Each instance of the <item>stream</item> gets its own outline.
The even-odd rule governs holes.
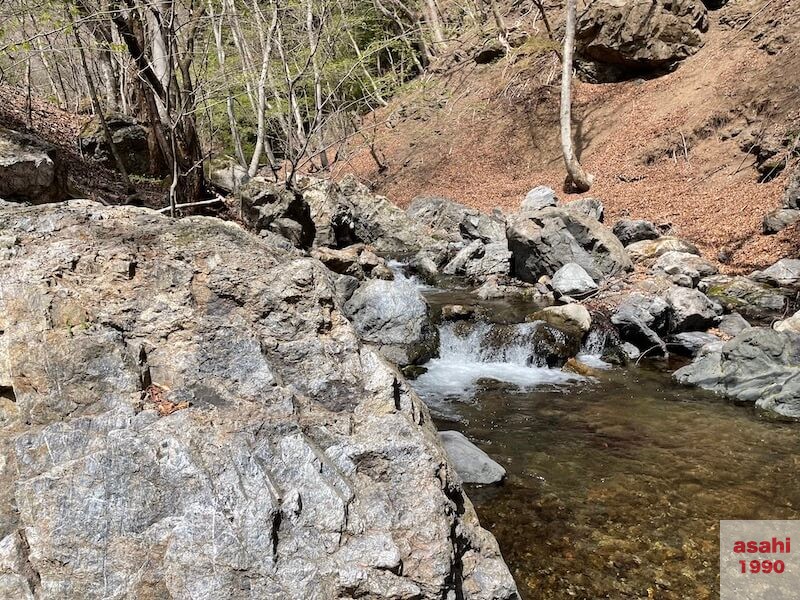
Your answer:
[[[507,469],[507,479],[501,486],[466,486],[483,525],[494,534],[525,600],[551,599],[648,598],[684,600],[718,598],[718,539],[720,519],[800,519],[800,438],[796,425],[766,419],[749,406],[736,404],[700,390],[677,386],[669,376],[680,364],[654,363],[622,368],[602,364],[587,347],[584,361],[600,368],[595,376],[583,377],[554,369],[526,366],[526,351],[512,335],[503,347],[487,348],[486,339],[492,325],[478,323],[465,333],[451,324],[441,325],[441,355],[424,365],[428,370],[411,383],[433,412],[439,430],[457,429]],[[468,294],[424,288],[434,311],[446,302],[468,303]]]

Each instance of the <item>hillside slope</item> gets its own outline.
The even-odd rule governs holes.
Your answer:
[[[667,76],[608,84],[575,83],[575,134],[585,167],[597,176],[595,186],[585,195],[602,199],[609,222],[626,215],[672,224],[677,233],[696,242],[708,256],[717,258],[731,271],[749,271],[799,251],[800,231],[796,226],[768,238],[760,234],[763,215],[779,205],[786,173],[760,184],[754,157],[746,152],[764,138],[793,138],[800,129],[800,89],[795,75],[800,71],[800,37],[795,20],[800,1],[732,0],[724,8],[709,12],[710,27],[703,48]],[[400,205],[407,205],[416,195],[441,195],[484,210],[517,208],[526,191],[537,184],[563,189],[564,171],[558,143],[558,81],[556,60],[529,52],[529,43],[493,64],[479,65],[458,50],[450,65],[420,79],[369,120],[366,129],[386,167],[380,171],[368,150],[359,150],[341,170],[353,171]],[[530,15],[519,20],[520,26],[535,32]]]

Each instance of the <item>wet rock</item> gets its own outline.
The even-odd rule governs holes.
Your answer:
[[[719,270],[715,265],[700,257],[689,253],[670,251],[664,253],[656,260],[650,270],[655,274],[661,274],[667,277],[675,284],[686,287],[694,287],[702,278],[716,274]]]
[[[542,320],[550,324],[560,328],[574,328],[583,333],[587,333],[591,329],[592,319],[590,313],[583,305],[577,304],[568,304],[561,306],[553,306],[547,307],[533,314],[530,318],[534,320]]]
[[[697,52],[703,44],[703,34],[708,28],[706,9],[699,0],[594,0],[579,17],[576,27],[576,47],[581,57],[606,65],[618,67],[618,79],[630,78],[646,73],[658,72],[670,69],[678,62]]]
[[[764,217],[762,227],[763,233],[767,235],[774,234],[779,232],[800,220],[800,210],[794,209],[783,208],[772,211]]]
[[[793,315],[784,320],[778,321],[772,326],[777,331],[790,332],[800,334],[800,310]]]
[[[553,275],[551,283],[553,289],[561,296],[570,296],[578,298],[585,296],[590,293],[597,290],[597,285],[581,266],[575,263],[568,263],[562,267]]]
[[[637,220],[623,219],[616,222],[612,228],[612,232],[621,242],[625,246],[638,242],[646,240],[654,240],[661,237],[661,232],[657,226],[650,221],[642,220]]]
[[[520,209],[523,211],[536,211],[550,207],[555,207],[557,203],[556,192],[550,188],[545,186],[537,186],[529,191],[521,202]]]
[[[457,304],[451,304],[449,305],[444,305],[441,310],[441,315],[443,320],[448,321],[463,320],[472,318],[475,314],[475,306],[468,306]]]
[[[532,315],[526,324],[492,324],[481,342],[481,350],[487,352],[493,360],[504,361],[517,361],[521,352],[528,352],[526,361],[529,366],[556,368],[562,367],[568,359],[576,356],[580,350],[583,332],[573,326],[560,326],[556,326],[539,319],[537,315]],[[474,326],[470,323],[459,322],[463,326]]]
[[[669,307],[665,300],[656,296],[649,296],[639,293],[632,293],[617,307],[611,318],[611,322],[618,330],[620,337],[624,340],[631,343],[641,350],[651,353],[656,351],[666,355],[666,346],[660,335],[666,332],[668,325]]]
[[[750,276],[753,280],[775,286],[790,286],[795,287],[800,286],[800,259],[790,259],[782,259],[766,269],[753,272]]]
[[[129,174],[146,175],[165,175],[169,173],[167,164],[152,163],[148,143],[148,129],[131,117],[118,113],[106,115],[105,119],[112,136],[112,140]],[[110,147],[107,143],[105,133],[98,117],[93,117],[83,128],[79,134],[78,143],[83,155],[101,163],[111,169],[117,169],[117,165]],[[156,172],[152,171],[151,167],[156,167]]]
[[[695,385],[742,401],[755,402],[757,407],[793,418],[800,418],[800,335],[788,332],[781,332],[765,328],[750,328],[743,331],[716,351],[706,353],[691,364],[675,372],[674,377],[681,383]]]
[[[474,280],[481,280],[494,275],[504,275],[509,274],[511,254],[505,241],[486,244],[479,240],[475,240],[458,252],[454,258],[442,269],[443,273],[451,275],[462,275]]]
[[[602,203],[599,199],[591,198],[583,198],[566,203],[563,207],[568,210],[576,211],[579,213],[594,219],[602,223],[604,219],[604,208]]]
[[[479,484],[485,485],[499,483],[505,478],[506,473],[504,468],[493,460],[483,451],[472,443],[462,434],[456,431],[441,431],[438,435],[441,442],[444,447],[450,461],[464,483]]]
[[[722,307],[698,290],[675,286],[666,291],[665,299],[670,308],[669,329],[673,332],[681,332],[705,330],[714,325],[723,311]]]
[[[698,331],[684,332],[672,335],[667,338],[669,350],[674,353],[692,357],[698,354],[701,349],[705,346],[720,341],[720,338],[712,334]]]
[[[476,210],[446,199],[440,198],[418,197],[413,200],[406,212],[413,221],[424,224],[432,230],[441,230],[455,240],[479,240],[487,244],[505,240],[505,221],[499,218],[483,214]]]
[[[748,317],[758,319],[769,318],[777,314],[782,314],[787,302],[787,298],[784,292],[769,285],[759,283],[747,277],[738,276],[716,275],[701,280],[698,285],[698,289],[730,311],[737,311]]]
[[[482,300],[502,299],[528,302],[537,306],[548,306],[555,302],[554,296],[547,286],[539,283],[533,284],[521,282],[507,278],[491,276],[475,292],[478,298]]]
[[[605,278],[631,269],[632,265],[621,243],[608,229],[594,219],[560,208],[547,208],[536,212],[528,212],[510,217],[507,232],[509,247],[512,253],[512,264],[513,274],[524,281],[535,282],[542,275],[552,275],[565,264],[578,263],[594,281],[599,281]]]
[[[729,336],[735,336],[745,329],[752,327],[740,314],[734,312],[734,313],[723,315],[717,327],[721,332]]]
[[[35,137],[0,127],[0,197],[8,201],[18,201],[38,204],[63,200],[67,195],[67,186],[66,167],[57,148]]]
[[[595,377],[599,376],[600,372],[599,370],[591,367],[575,357],[568,359],[562,370],[586,377]]]
[[[13,411],[0,399],[0,581],[15,591],[9,598],[324,598],[353,597],[444,598],[449,594],[486,600],[511,600],[518,596],[492,536],[482,529],[437,436],[427,409],[395,369],[359,341],[337,298],[333,274],[318,261],[276,248],[232,223],[205,217],[170,219],[145,209],[74,202],[1,211],[0,236],[16,236],[21,253],[0,263],[0,387],[14,391]]]
[[[432,322],[430,308],[413,283],[405,278],[394,281],[374,280],[367,281],[358,288],[344,306],[345,313],[351,320],[359,337],[364,341],[376,346],[381,354],[389,360],[400,366],[424,362],[437,354],[438,348],[438,331]]]
[[[653,240],[646,240],[633,243],[627,246],[626,249],[631,259],[635,262],[642,262],[648,260],[657,258],[666,253],[672,251],[697,255],[699,256],[699,251],[696,246],[684,240],[670,236],[666,236]]]

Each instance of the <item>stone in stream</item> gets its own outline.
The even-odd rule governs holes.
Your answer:
[[[650,221],[642,220],[621,219],[613,225],[612,232],[621,242],[625,246],[645,240],[653,240],[662,236],[661,232],[657,226]]]
[[[700,257],[689,253],[673,251],[669,251],[659,256],[651,268],[651,272],[655,274],[662,274],[669,278],[675,284],[686,287],[694,287],[702,278],[716,274],[719,270],[715,265]]]
[[[602,223],[604,219],[604,207],[601,201],[595,198],[581,198],[567,203],[562,207],[568,210],[575,211],[588,217],[593,218]]]
[[[766,269],[753,272],[750,276],[753,280],[775,286],[800,286],[800,259],[790,259],[786,258],[778,261]]]
[[[526,212],[509,217],[507,232],[509,247],[512,253],[512,273],[523,281],[536,282],[541,275],[551,276],[567,263],[577,263],[596,281],[630,270],[632,265],[621,243],[610,231],[596,220],[579,213],[559,208],[546,208],[540,211]]]
[[[751,327],[747,320],[743,318],[740,314],[735,312],[729,314],[723,315],[718,323],[717,328],[724,334],[732,337],[737,335],[743,330]]]
[[[0,586],[14,582],[14,598],[323,598],[356,597],[443,598],[450,589],[458,597],[486,600],[511,600],[519,597],[493,537],[482,528],[439,441],[428,410],[392,365],[360,342],[337,297],[334,274],[317,261],[276,247],[232,223],[206,217],[169,219],[148,209],[75,202],[0,210],[0,237],[14,237],[17,255],[0,260]]]
[[[739,312],[749,318],[760,319],[768,319],[783,314],[787,303],[787,296],[790,290],[782,290],[763,283],[759,283],[750,278],[741,276],[715,275],[703,279],[699,282],[697,288],[713,300],[720,303],[726,310]]]
[[[494,242],[486,244],[479,240],[474,240],[461,250],[455,256],[442,270],[443,274],[465,276],[473,280],[481,280],[494,275],[505,275],[509,274],[511,254],[506,241]]]
[[[62,159],[60,151],[55,147],[33,136],[0,127],[0,198],[37,204],[64,200],[67,195],[67,167]]]
[[[636,263],[655,259],[664,254],[671,251],[693,254],[699,256],[700,253],[696,246],[684,240],[671,236],[666,236],[652,240],[645,240],[633,243],[627,246],[626,249],[631,259]]]
[[[656,296],[650,296],[635,292],[626,297],[611,316],[611,322],[617,328],[622,339],[636,346],[640,350],[650,353],[657,352],[666,355],[666,346],[660,335],[666,332],[668,325],[669,307],[665,300]]]
[[[570,296],[578,298],[585,296],[597,290],[597,285],[581,266],[575,263],[568,263],[555,272],[552,278],[551,283],[552,288],[561,296]]]
[[[557,203],[555,191],[548,187],[544,186],[537,186],[529,191],[521,202],[520,209],[523,211],[537,211],[549,207],[555,207]]]
[[[704,330],[715,325],[723,311],[722,307],[717,303],[713,301],[700,291],[679,286],[674,286],[666,292],[664,298],[670,307],[669,328],[670,332],[680,332]]]
[[[399,366],[424,362],[438,353],[438,331],[431,321],[431,312],[427,303],[411,280],[399,278],[395,281],[371,280],[361,285],[344,305],[344,311],[362,340],[374,345],[382,355]]]
[[[693,357],[698,354],[703,347],[720,341],[720,338],[712,334],[698,331],[677,333],[667,338],[669,351],[675,353]]]
[[[561,328],[574,328],[583,333],[587,333],[591,329],[592,320],[591,315],[587,309],[581,304],[574,303],[561,306],[554,306],[546,307],[530,316],[528,320],[542,320],[555,326]]]
[[[764,234],[768,235],[775,234],[779,232],[800,220],[800,209],[781,208],[770,212],[763,218],[762,229]]]
[[[796,419],[800,417],[800,335],[786,331],[782,332],[767,328],[753,327],[745,330],[715,351],[705,353],[691,364],[676,371],[673,376],[681,383],[695,385],[743,401],[754,402],[757,407]]]
[[[464,483],[479,484],[486,485],[499,483],[505,478],[506,472],[504,468],[492,459],[483,451],[472,443],[462,433],[455,431],[442,431],[438,434],[441,442],[444,447],[450,461]]]

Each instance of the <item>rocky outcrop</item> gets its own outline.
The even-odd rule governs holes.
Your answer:
[[[38,204],[63,200],[67,194],[67,186],[66,167],[58,150],[53,146],[31,136],[0,127],[0,197],[8,201],[20,201]]]
[[[476,239],[458,252],[455,256],[442,270],[443,274],[464,276],[472,280],[484,280],[488,277],[507,275],[510,270],[511,253],[505,240],[486,244],[480,240]]]
[[[359,287],[344,306],[345,313],[352,321],[357,333],[362,340],[376,347],[381,354],[391,361],[401,366],[424,362],[438,353],[438,331],[432,323],[430,308],[411,280],[399,276],[393,281],[371,280]]]
[[[534,282],[542,275],[552,275],[567,263],[577,263],[596,281],[631,269],[632,265],[621,243],[610,231],[596,220],[581,214],[560,208],[547,208],[540,211],[522,213],[509,218],[507,232],[509,247],[512,253],[512,274],[525,281]]]
[[[452,464],[464,483],[468,483],[484,485],[499,483],[505,478],[506,472],[504,468],[489,457],[486,453],[471,442],[462,434],[456,431],[443,431],[439,433],[439,438]]]
[[[505,223],[502,218],[483,214],[476,210],[443,198],[420,197],[414,199],[406,211],[411,220],[417,223],[423,224],[434,231],[440,231],[454,241],[468,241],[478,240],[486,244],[505,240]]]
[[[643,73],[664,71],[698,51],[703,44],[703,33],[708,29],[708,20],[705,8],[700,0],[593,0],[579,17],[576,28],[576,44],[580,57],[607,66],[605,79],[629,78]]]
[[[263,177],[253,177],[242,185],[238,192],[243,219],[250,229],[256,232],[268,231],[285,237],[296,247],[309,248],[315,240],[316,234],[315,224],[311,216],[310,207],[302,195],[286,188],[286,186],[266,181]]]
[[[142,175],[165,175],[169,172],[166,164],[152,163],[148,143],[148,129],[131,117],[118,113],[106,115],[105,120],[110,131],[113,143],[128,173]],[[78,144],[83,155],[101,163],[111,169],[116,169],[117,165],[110,146],[106,139],[105,133],[99,118],[94,116],[83,128],[79,134]],[[155,168],[154,172],[151,167]]]
[[[742,401],[755,402],[756,406],[791,418],[800,418],[800,335],[788,332],[781,332],[765,328],[750,328],[743,331],[716,351],[705,353],[693,363],[676,371],[674,375],[679,382],[698,386]]]
[[[301,598],[325,600],[344,597],[496,600],[517,598],[515,586],[491,535],[482,529],[438,440],[427,409],[394,369],[359,341],[338,300],[332,273],[316,260],[283,251],[229,223],[199,216],[173,221],[147,210],[77,201],[64,205],[10,209],[0,212],[0,237],[13,239],[12,254],[0,258],[0,552],[4,585],[13,585],[14,598],[69,599],[132,598]]]

